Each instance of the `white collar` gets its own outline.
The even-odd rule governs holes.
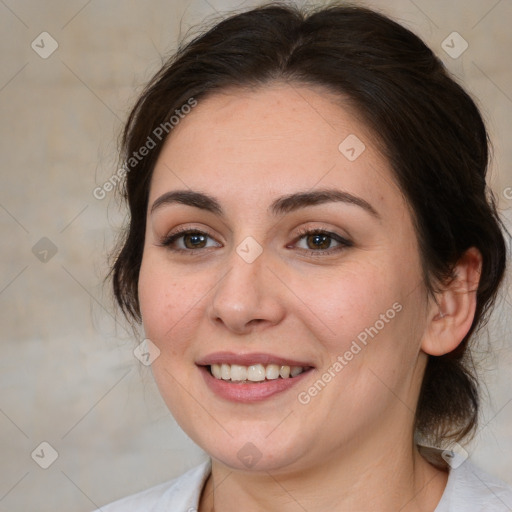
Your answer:
[[[512,488],[505,483],[491,476],[475,466],[469,460],[465,460],[457,467],[450,468],[447,484],[440,501],[434,512],[512,512]],[[167,512],[171,511],[184,512],[197,512],[200,496],[205,483],[211,472],[211,459],[208,460],[175,479],[101,508],[101,512]]]

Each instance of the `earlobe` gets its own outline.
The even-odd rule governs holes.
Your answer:
[[[482,257],[480,251],[473,247],[466,251],[457,263],[453,271],[454,278],[446,284],[444,289],[437,294],[437,305],[433,300],[429,312],[426,328],[421,347],[424,352],[430,355],[440,356],[453,351],[462,341],[470,329],[474,318],[476,307],[476,297],[482,266]]]

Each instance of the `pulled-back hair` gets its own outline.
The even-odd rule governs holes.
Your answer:
[[[308,11],[292,5],[273,3],[227,18],[180,48],[149,83],[130,114],[123,133],[121,153],[127,172],[123,195],[129,206],[130,220],[111,270],[115,297],[127,319],[141,322],[137,289],[144,244],[146,215],[151,176],[165,138],[155,136],[183,106],[229,88],[258,88],[276,82],[320,86],[348,102],[371,130],[410,208],[419,245],[425,288],[431,296],[452,278],[454,265],[468,248],[477,247],[483,258],[474,320],[468,334],[453,352],[440,356],[429,356],[417,407],[415,429],[436,446],[450,440],[461,440],[473,432],[477,423],[479,400],[478,386],[470,355],[469,342],[485,323],[505,272],[506,248],[502,229],[506,231],[497,214],[493,196],[486,183],[489,154],[487,132],[477,106],[428,47],[412,32],[377,12],[365,8],[333,4]],[[150,137],[153,145],[143,158],[138,157],[140,148],[147,146]]]

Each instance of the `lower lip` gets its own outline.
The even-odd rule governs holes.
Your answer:
[[[214,393],[222,398],[232,401],[242,403],[261,401],[288,390],[300,382],[310,373],[311,369],[306,371],[295,377],[285,379],[281,378],[253,383],[238,383],[215,378],[210,372],[208,367],[201,366],[200,370],[207,385]]]

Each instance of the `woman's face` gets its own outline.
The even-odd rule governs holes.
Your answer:
[[[416,239],[410,214],[386,161],[378,152],[369,129],[322,90],[284,84],[269,86],[254,92],[235,91],[204,98],[174,129],[159,157],[151,182],[145,243],[139,283],[139,296],[145,334],[161,351],[152,368],[162,396],[179,424],[212,457],[233,468],[276,471],[310,468],[365,449],[368,457],[383,457],[383,450],[395,451],[412,437],[414,411],[426,358],[420,347],[426,324],[427,308]]]

